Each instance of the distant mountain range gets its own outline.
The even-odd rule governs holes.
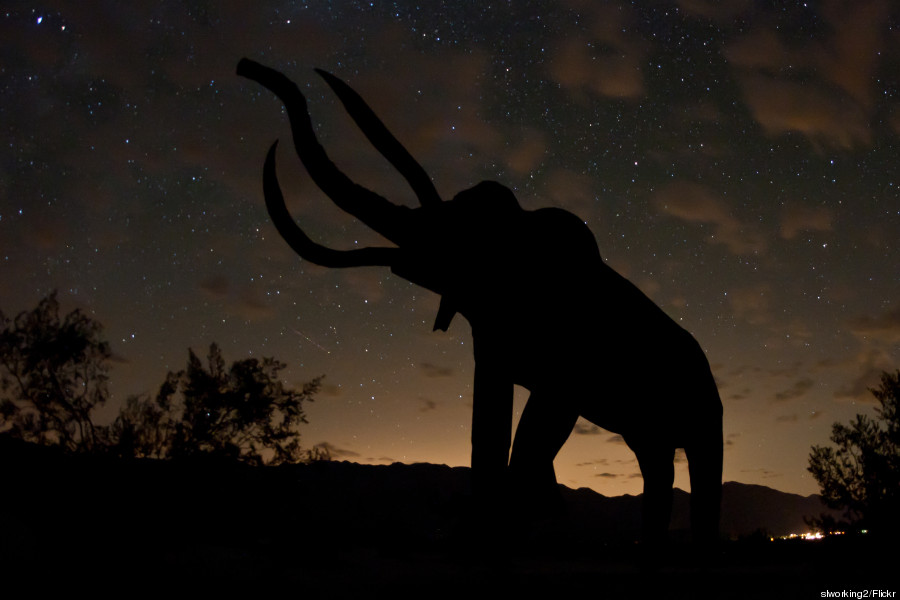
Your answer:
[[[387,530],[427,537],[465,520],[470,501],[468,468],[429,464],[365,465],[347,462],[331,462],[259,468],[209,458],[177,463],[64,454],[53,449],[25,444],[0,435],[0,477],[6,490],[15,490],[14,494],[3,494],[8,514],[20,515],[23,526],[73,515],[102,529],[105,523],[141,529],[177,522],[183,530],[205,530],[214,520],[252,535],[253,526],[274,518],[284,524],[303,520],[306,536],[321,525],[322,533],[344,531],[356,535]],[[763,533],[777,535],[807,531],[803,518],[828,512],[817,495],[804,497],[761,486],[727,482],[723,490],[721,533],[733,539]],[[582,536],[611,541],[629,541],[640,531],[640,496],[606,497],[587,488],[576,489],[562,488],[570,526]],[[676,532],[689,530],[689,493],[675,489],[671,529]]]
[[[78,515],[79,521],[97,528],[131,528],[153,535],[158,527],[181,530],[186,535],[224,535],[209,529],[216,523],[227,523],[230,534],[241,531],[253,537],[253,527],[265,528],[269,519],[302,527],[304,538],[333,538],[341,533],[352,536],[408,535],[414,537],[439,535],[465,521],[470,507],[469,468],[429,464],[365,465],[347,462],[319,462],[308,465],[256,468],[232,462],[206,458],[177,463],[148,460],[130,460],[64,454],[53,449],[25,444],[0,436],[0,477],[6,490],[16,491],[5,495],[1,508],[19,516],[22,535],[39,524]],[[721,533],[733,539],[761,534],[782,535],[807,531],[803,518],[828,512],[817,495],[804,497],[761,486],[729,482],[723,488]],[[613,543],[632,541],[640,531],[640,496],[607,497],[586,488],[574,490],[561,486],[567,509],[566,525],[577,537]],[[675,489],[671,527],[674,535],[689,530],[689,493]]]
[[[509,590],[580,594],[600,587],[614,597],[635,595],[636,586],[654,592],[642,597],[715,598],[726,587],[732,599],[817,597],[828,581],[843,590],[849,573],[867,585],[891,570],[884,563],[890,555],[859,544],[762,544],[760,532],[776,535],[805,530],[803,518],[825,510],[816,496],[804,497],[754,485],[725,483],[721,532],[732,538],[748,537],[747,543],[722,545],[718,565],[701,580],[688,546],[679,543],[689,525],[689,494],[676,490],[667,571],[649,579],[639,575],[640,496],[605,497],[589,489],[561,489],[568,510],[564,518],[496,521],[473,518],[468,468],[428,464],[361,465],[342,461],[258,468],[208,457],[182,461],[126,460],[105,456],[73,455],[0,437],[0,568],[5,581],[31,586],[58,585],[67,589],[79,581],[121,590],[156,589],[162,596],[186,582],[233,592],[234,585],[265,586],[275,582],[307,597],[407,596],[454,597],[471,593],[472,580],[505,595]],[[710,593],[698,593],[698,585],[706,586]]]
[[[315,489],[346,490],[336,495],[357,498],[381,499],[383,506],[376,511],[387,515],[393,507],[402,514],[419,514],[430,505],[436,509],[468,494],[468,468],[428,464],[396,464],[384,466],[332,462],[312,465],[307,468],[307,497]],[[779,491],[764,486],[727,482],[723,486],[722,510],[720,532],[733,539],[762,534],[775,536],[806,532],[809,528],[803,518],[828,513],[837,516],[836,512],[825,507],[818,495],[803,496]],[[641,495],[608,497],[587,488],[571,489],[561,485],[570,521],[581,529],[594,532],[604,538],[618,540],[636,536],[640,529]],[[690,527],[689,493],[677,488],[674,493],[671,527],[673,531],[687,531]],[[334,499],[322,498],[323,502],[333,505]]]

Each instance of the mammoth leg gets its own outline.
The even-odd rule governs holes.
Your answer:
[[[560,510],[562,501],[557,483],[553,462],[558,452],[569,436],[578,418],[578,412],[556,398],[540,393],[532,393],[522,413],[515,435],[510,462],[510,475],[513,493],[519,496],[515,501],[526,510],[535,513],[551,510]]]
[[[483,363],[476,360],[474,383],[472,429],[471,477],[474,495],[488,507],[499,506],[503,501],[503,495],[505,491],[510,449],[513,402],[513,384]]]
[[[688,462],[691,486],[691,525],[693,541],[703,546],[709,546],[716,542],[718,535],[722,486],[723,442],[721,416],[709,424],[709,429],[696,436],[685,448],[686,457]]]
[[[674,478],[674,447],[657,442],[641,440],[637,442],[626,437],[626,442],[636,454],[644,482],[643,490],[641,538],[644,543],[651,547],[659,546],[666,540],[671,514]]]

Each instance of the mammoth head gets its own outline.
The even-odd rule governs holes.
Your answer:
[[[372,247],[350,250],[335,250],[316,243],[299,227],[288,212],[277,179],[275,165],[276,141],[269,150],[264,167],[264,192],[267,209],[279,233],[300,256],[313,263],[328,267],[387,266],[399,276],[440,294],[442,298],[434,328],[446,330],[457,310],[466,314],[466,290],[479,283],[478,265],[502,240],[500,233],[523,212],[511,190],[495,182],[483,182],[458,194],[450,201],[442,201],[426,172],[388,130],[359,95],[345,83],[327,72],[316,70],[334,92],[368,140],[399,172],[411,186],[420,204],[416,209],[395,205],[379,195],[353,182],[333,164],[318,141],[312,126],[305,98],[295,84],[281,73],[245,58],[238,63],[237,74],[258,82],[278,96],[284,104],[289,118],[296,152],[316,185],[338,206],[396,245],[392,247]]]

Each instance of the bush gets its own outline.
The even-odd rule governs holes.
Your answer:
[[[42,300],[34,310],[22,312],[11,321],[0,311],[0,415],[0,426],[12,436],[28,441],[48,445],[59,445],[71,451],[89,451],[94,449],[101,437],[91,418],[91,411],[107,402],[108,365],[111,354],[109,344],[101,339],[102,325],[76,309],[61,318],[55,292]]]
[[[900,401],[900,369],[893,373],[883,373],[880,387],[871,390],[879,404],[875,419],[859,414],[848,426],[837,422],[833,426],[831,440],[837,447],[814,446],[809,457],[809,470],[820,485],[824,502],[831,508],[844,510],[846,518],[854,527],[886,535],[900,533],[900,417],[897,412]],[[821,519],[817,524],[823,526]]]
[[[307,423],[302,403],[313,400],[320,387],[321,377],[304,384],[300,391],[286,387],[278,376],[286,365],[272,358],[238,360],[226,369],[220,348],[212,343],[208,355],[206,367],[191,349],[186,369],[175,373],[170,372],[155,399],[130,397],[110,429],[111,446],[117,454],[141,457],[170,458],[209,454],[237,459],[253,464],[276,464],[298,462],[311,456],[300,447],[299,424]]]
[[[185,370],[168,374],[156,397],[129,397],[111,426],[97,426],[92,419],[93,410],[108,401],[108,369],[111,352],[109,344],[101,338],[102,325],[76,309],[61,318],[55,292],[40,301],[35,310],[23,312],[11,321],[0,311],[0,432],[29,442],[63,447],[67,451],[108,452],[127,457],[174,458],[200,454],[224,456],[255,464],[276,464],[328,458],[321,450],[301,450],[299,425],[307,423],[303,407],[319,390],[322,376],[306,383],[298,390],[285,386],[279,375],[286,365],[272,358],[237,360],[227,368],[218,345],[210,345],[206,367],[191,349]]]

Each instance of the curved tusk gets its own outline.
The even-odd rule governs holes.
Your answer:
[[[396,261],[400,249],[392,248],[373,247],[344,251],[330,249],[311,240],[292,218],[285,204],[277,178],[275,160],[278,141],[275,141],[268,151],[264,167],[263,182],[265,201],[268,212],[279,233],[297,254],[308,261],[322,266],[335,268],[365,266],[392,266]]]
[[[351,117],[373,146],[395,167],[411,186],[422,206],[430,206],[442,201],[430,177],[424,169],[391,133],[358,93],[343,81],[332,74],[320,69],[315,69],[335,93]]]
[[[410,209],[395,205],[379,195],[353,182],[333,164],[318,141],[312,126],[305,98],[295,84],[283,74],[244,57],[237,66],[237,74],[257,82],[276,94],[284,104],[290,121],[294,143],[298,155],[314,182],[337,206],[360,220],[371,228],[395,243],[399,243],[403,239],[405,219],[401,215]]]

